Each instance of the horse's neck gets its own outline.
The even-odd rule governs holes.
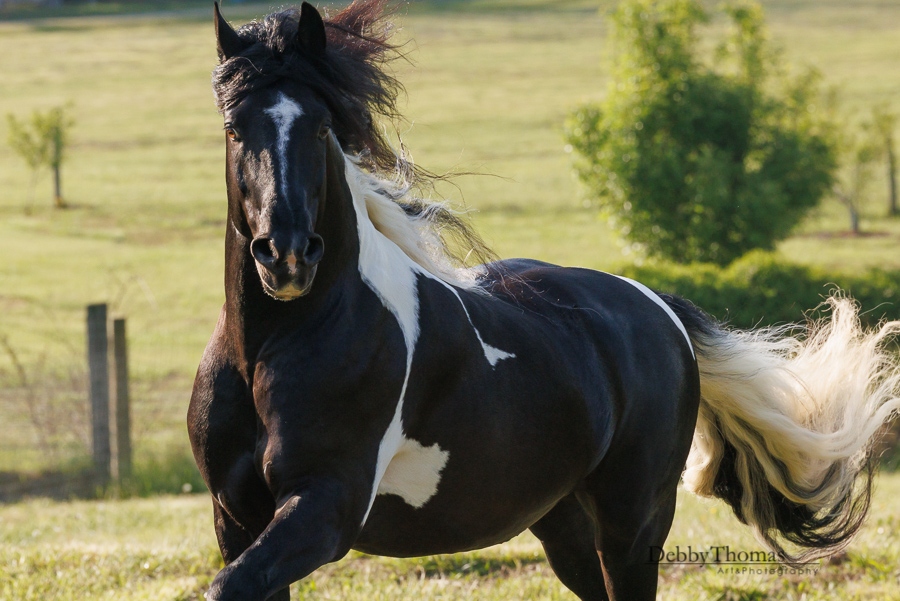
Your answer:
[[[265,293],[250,250],[251,239],[232,224],[238,217],[231,215],[226,234],[226,318],[227,336],[236,361],[246,376],[251,376],[249,372],[262,345],[277,332],[283,332],[313,324],[336,305],[358,293],[363,286],[358,270],[359,252],[358,234],[351,196],[344,179],[343,154],[338,159],[329,160],[326,193],[322,214],[318,216],[316,231],[324,238],[325,250],[310,291],[307,295],[287,302],[274,299]],[[353,306],[344,301],[342,306]]]

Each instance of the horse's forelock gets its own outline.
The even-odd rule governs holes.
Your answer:
[[[238,30],[238,36],[247,45],[242,53],[223,62],[213,71],[213,88],[219,111],[227,110],[255,91],[283,80],[294,80],[312,89],[324,100],[332,114],[335,132],[344,148],[368,158],[370,168],[380,171],[392,171],[397,165],[399,159],[379,129],[378,118],[382,117],[392,121],[401,118],[395,104],[402,87],[396,79],[385,71],[385,64],[397,55],[390,39],[392,27],[384,10],[387,0],[362,0],[325,19],[327,42],[325,57],[311,57],[296,46],[295,41],[300,10],[293,8],[271,14],[261,20],[248,23]]]

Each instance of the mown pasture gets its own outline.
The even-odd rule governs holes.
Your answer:
[[[212,528],[211,502],[205,494],[106,501],[53,502],[40,500],[0,507],[0,601],[79,601],[86,599],[128,601],[199,601],[221,564]],[[352,552],[343,560],[326,566],[292,587],[292,597],[312,601],[509,601],[576,601],[551,572],[537,540],[528,532],[503,545],[471,553],[408,559],[379,558]],[[778,572],[777,564],[746,566],[769,573],[729,573],[733,566],[699,565],[666,565],[661,570],[659,599],[667,601],[765,601],[887,600],[899,597],[900,538],[897,514],[900,477],[892,473],[881,478],[868,525],[846,553],[833,562],[811,565],[805,573]],[[741,526],[725,506],[682,494],[673,529],[665,548],[668,553],[728,545],[736,553],[760,550],[746,528]]]

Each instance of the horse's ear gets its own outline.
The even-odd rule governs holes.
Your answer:
[[[238,54],[245,49],[245,45],[236,32],[223,17],[219,9],[218,2],[214,2],[214,7],[215,27],[217,42],[217,50],[220,61],[224,61]]]
[[[297,42],[300,47],[314,55],[323,55],[326,47],[326,35],[324,23],[316,8],[307,2],[303,2],[301,8],[301,12],[298,24],[297,38]]]

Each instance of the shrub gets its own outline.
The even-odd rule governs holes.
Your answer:
[[[817,317],[816,309],[831,292],[840,289],[856,300],[862,308],[862,318],[871,326],[883,319],[900,319],[900,271],[874,270],[862,273],[836,273],[785,262],[768,253],[755,250],[724,269],[708,264],[690,264],[658,263],[641,266],[625,266],[617,271],[621,274],[641,282],[657,291],[673,293],[688,299],[712,315],[736,327],[747,329],[760,326],[801,322],[807,317]]]
[[[698,260],[725,265],[752,249],[772,249],[825,194],[831,185],[835,162],[830,123],[814,107],[818,84],[817,74],[810,72],[796,78],[779,75],[776,65],[777,55],[767,47],[761,9],[756,4],[729,8],[734,31],[718,53],[718,71],[705,66],[698,56],[695,28],[709,19],[697,0],[628,0],[614,14],[616,48],[611,86],[604,102],[581,107],[567,119],[566,140],[576,153],[575,168],[579,177],[610,217],[613,227],[634,246],[652,256],[684,263]],[[771,85],[776,75],[781,85]]]

